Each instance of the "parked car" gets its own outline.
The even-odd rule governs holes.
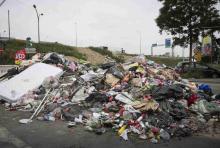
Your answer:
[[[192,62],[192,64],[190,67],[190,63],[189,61],[185,61],[183,62],[179,62],[175,68],[176,71],[181,74],[181,73],[185,73],[191,71],[197,71],[202,73],[204,77],[211,78],[219,78],[220,76],[220,70],[217,69],[209,66],[205,64],[203,64],[196,62]]]

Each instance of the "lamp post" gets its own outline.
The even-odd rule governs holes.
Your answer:
[[[75,22],[75,46],[77,47],[78,42],[77,41],[78,37],[77,36],[77,22]]]
[[[139,35],[139,49],[141,51],[139,51],[141,55],[142,51],[141,52],[142,44],[142,40],[141,31],[137,31]]]
[[[33,6],[36,12],[38,23],[38,43],[40,43],[40,27],[39,23],[40,19],[40,16],[43,16],[43,13],[41,13],[39,14],[37,10],[35,3]]]

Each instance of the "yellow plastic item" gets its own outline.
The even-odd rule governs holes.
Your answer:
[[[119,135],[121,135],[125,130],[127,126],[128,125],[124,125],[119,129],[118,134]]]

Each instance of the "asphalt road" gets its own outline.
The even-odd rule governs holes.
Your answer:
[[[28,112],[10,111],[6,111],[4,107],[0,105],[0,148],[30,148],[28,147],[37,148],[93,148],[115,148],[113,147],[122,148],[160,148],[210,148],[220,148],[220,139],[219,135],[203,136],[197,136],[189,137],[178,139],[171,139],[171,142],[165,143],[153,144],[146,140],[141,140],[134,136],[129,136],[129,140],[127,141],[122,140],[116,133],[111,131],[107,132],[102,135],[97,135],[93,133],[87,131],[80,125],[76,127],[72,128],[67,128],[67,123],[60,121],[51,122],[41,121],[34,120],[34,122],[27,124],[19,124],[19,120],[23,118],[28,118],[31,114]],[[220,83],[216,83],[216,79],[209,82],[216,92],[220,92]]]

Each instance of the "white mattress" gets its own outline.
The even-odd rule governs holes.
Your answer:
[[[58,77],[62,75],[63,71],[63,70],[54,66],[42,63],[37,63],[29,67],[25,70],[19,74],[8,80],[3,82],[0,82],[0,98],[9,102],[13,102],[17,101],[25,94],[29,91],[37,88],[41,85],[45,78],[49,77],[50,76]]]

